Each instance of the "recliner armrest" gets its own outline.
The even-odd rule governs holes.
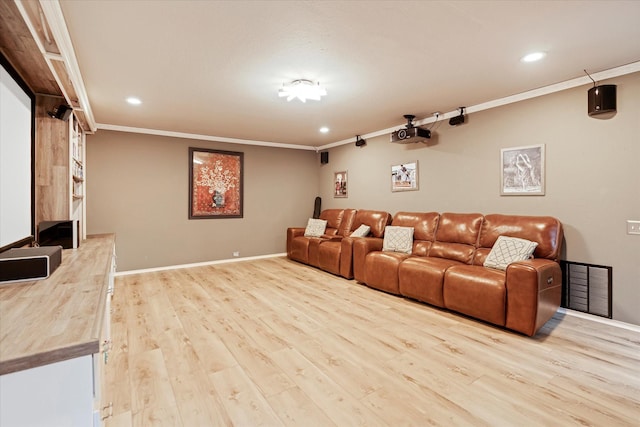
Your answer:
[[[516,262],[509,265],[506,270],[506,287],[507,291],[506,312],[506,327],[523,333],[532,337],[556,312],[560,306],[562,290],[562,275],[560,266],[557,262],[546,259],[532,259],[526,261]]]
[[[343,236],[337,235],[326,235],[326,234],[319,237],[324,241],[341,241],[343,238]]]
[[[287,240],[286,245],[287,251],[289,258],[291,255],[291,243],[294,237],[303,236],[306,228],[298,227],[289,227],[291,228],[287,228]]]
[[[365,260],[366,256],[369,252],[382,250],[383,244],[383,238],[371,237],[365,237],[361,238],[349,238],[353,240],[353,275],[356,280],[363,283],[365,280]]]

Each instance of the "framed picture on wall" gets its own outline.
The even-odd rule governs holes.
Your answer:
[[[243,218],[243,153],[190,147],[189,152],[189,219],[236,218]]]
[[[419,190],[418,169],[418,162],[416,161],[394,165],[391,166],[391,192]]]
[[[539,145],[525,146],[501,149],[500,168],[501,166],[501,195],[545,195],[545,144]]]
[[[340,171],[334,173],[334,198],[348,198],[348,190],[347,171]]]

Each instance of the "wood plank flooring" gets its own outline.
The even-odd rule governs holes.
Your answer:
[[[280,257],[267,259],[117,277],[113,302],[112,331],[113,346],[105,374],[103,402],[113,401],[113,416],[106,421],[107,426],[494,426],[640,426],[640,333],[558,313],[533,339],[423,304],[386,294]]]

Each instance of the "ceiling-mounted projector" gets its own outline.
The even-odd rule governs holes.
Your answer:
[[[414,143],[420,142],[431,138],[431,131],[427,129],[418,128],[413,125],[414,115],[404,115],[403,117],[407,119],[407,123],[406,128],[397,130],[391,134],[391,142],[403,144]]]

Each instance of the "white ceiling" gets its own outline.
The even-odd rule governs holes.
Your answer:
[[[60,1],[98,128],[104,125],[130,127],[317,147],[404,124],[403,114],[415,114],[419,121],[436,111],[451,112],[462,106],[471,106],[583,76],[583,69],[593,73],[640,61],[640,1],[144,1]],[[296,79],[318,80],[329,92],[322,101],[288,102],[276,94],[283,83]],[[524,54],[540,50],[547,52],[546,59],[529,65],[518,61]],[[144,101],[141,106],[129,106],[124,100],[135,95]],[[322,125],[331,129],[327,135],[317,132]]]

